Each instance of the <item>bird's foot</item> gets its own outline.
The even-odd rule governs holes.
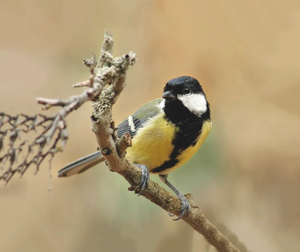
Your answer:
[[[178,218],[172,219],[175,221],[180,220],[183,215],[187,213],[188,214],[191,210],[191,209],[190,205],[188,201],[184,195],[180,193],[180,194],[177,195],[181,202],[180,215],[179,214]],[[169,212],[169,216],[173,217],[175,215]]]
[[[140,190],[138,194],[139,195],[141,195],[146,186],[148,185],[149,181],[149,171],[147,166],[146,165],[136,164],[135,165],[141,169],[142,173],[141,180],[140,184],[135,187],[141,188],[140,189]]]

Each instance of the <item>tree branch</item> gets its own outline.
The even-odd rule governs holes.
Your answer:
[[[130,56],[125,54],[124,62],[120,61],[120,58],[114,58],[110,53],[112,50],[112,45],[107,42],[105,44],[106,47],[102,46],[100,60],[96,66],[95,70],[101,72],[102,66],[110,65],[116,67],[116,74],[112,80],[110,86],[103,90],[98,100],[93,103],[94,112],[91,117],[92,121],[92,130],[95,134],[100,150],[104,156],[110,169],[111,170],[120,174],[128,181],[131,186],[129,189],[139,193],[137,186],[141,179],[141,171],[124,157],[118,153],[117,141],[112,133],[115,129],[111,127],[112,123],[112,106],[117,100],[125,85],[126,71],[122,71],[123,66],[127,66]],[[205,237],[207,241],[219,251],[239,251],[213,224],[209,222],[207,218],[202,214],[198,206],[194,205],[190,194],[188,198],[191,204],[191,211],[188,216],[181,217],[182,219]],[[149,185],[142,193],[143,196],[163,209],[176,215],[180,214],[181,203],[179,199],[166,191],[156,183],[149,181]]]
[[[112,119],[112,107],[118,98],[125,86],[126,73],[130,65],[134,65],[136,57],[135,53],[131,52],[123,56],[114,58],[112,55],[113,47],[113,40],[106,31],[98,62],[94,54],[90,59],[84,60],[84,64],[90,68],[91,76],[88,80],[75,84],[74,87],[88,87],[83,93],[77,96],[73,96],[66,100],[41,98],[37,98],[39,104],[44,105],[43,109],[48,109],[54,106],[60,106],[62,107],[56,115],[52,117],[48,117],[40,114],[32,117],[25,115],[10,116],[4,113],[0,113],[0,151],[2,150],[5,137],[9,137],[9,147],[5,155],[0,158],[0,165],[4,164],[6,160],[9,160],[9,166],[0,179],[4,180],[8,182],[16,172],[19,172],[22,176],[31,164],[36,164],[36,173],[46,156],[51,155],[50,164],[55,153],[62,150],[68,138],[67,129],[65,119],[68,114],[77,109],[83,104],[88,101],[93,101],[92,130],[95,134],[100,150],[104,156],[110,169],[122,175],[130,184],[129,190],[138,193],[139,189],[137,187],[141,179],[141,171],[135,166],[127,160],[125,155],[127,147],[131,146],[131,139],[129,134],[126,134],[119,140],[115,133],[114,123]],[[192,228],[204,236],[209,243],[215,247],[218,251],[231,252],[239,251],[201,212],[198,206],[194,205],[191,195],[186,196],[191,206],[191,211],[187,216],[183,216],[182,220],[189,224]],[[150,181],[148,185],[142,193],[143,196],[166,211],[179,216],[181,204],[179,199],[171,194],[154,182]],[[15,161],[18,153],[24,149],[25,142],[21,142],[17,147],[13,147],[17,139],[20,138],[20,134],[35,130],[39,127],[43,127],[43,131],[28,145],[28,151],[20,165],[15,165]],[[36,154],[30,158],[30,154],[32,154],[34,146],[38,146]],[[53,143],[48,150],[44,151],[45,146],[50,143],[51,140]],[[3,130],[2,125],[10,125],[10,128]],[[17,120],[21,117],[24,119],[19,122]]]

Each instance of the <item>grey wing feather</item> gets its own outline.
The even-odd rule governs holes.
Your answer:
[[[160,98],[149,102],[143,106],[138,109],[138,110],[123,121],[117,128],[117,133],[118,137],[120,137],[125,133],[129,133],[133,139],[136,134],[139,128],[142,128],[143,126],[149,119],[154,117],[161,112],[161,109],[158,107],[159,103],[163,100]]]
[[[132,115],[130,119],[128,118],[121,123],[117,128],[117,133],[118,137],[123,137],[121,136],[125,134],[123,133],[129,133],[133,139],[137,131],[143,124],[143,120],[138,119],[136,118]],[[129,120],[131,120],[131,124],[133,125],[130,125]]]

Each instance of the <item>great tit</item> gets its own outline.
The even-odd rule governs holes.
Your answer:
[[[135,164],[142,170],[142,180],[140,186],[141,192],[147,184],[149,179],[149,172],[153,174],[158,174],[161,180],[178,196],[182,203],[180,215],[177,219],[180,219],[185,213],[190,211],[190,205],[185,196],[176,189],[167,179],[169,173],[179,167],[192,157],[203,143],[210,131],[212,126],[210,114],[210,107],[205,94],[199,82],[194,78],[187,76],[182,76],[171,80],[167,82],[164,88],[164,92],[161,98],[153,100],[141,107],[134,113],[125,119],[117,128],[117,134],[119,138],[126,132],[130,134],[132,138],[132,147],[128,148],[126,157]],[[58,173],[58,177],[65,177],[80,173],[105,160],[100,151],[98,151],[75,161],[62,168]]]

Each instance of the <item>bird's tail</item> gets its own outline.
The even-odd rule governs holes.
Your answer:
[[[58,177],[67,177],[72,175],[81,173],[94,166],[99,163],[104,161],[104,158],[99,150],[96,152],[81,158],[67,165],[58,171]]]

